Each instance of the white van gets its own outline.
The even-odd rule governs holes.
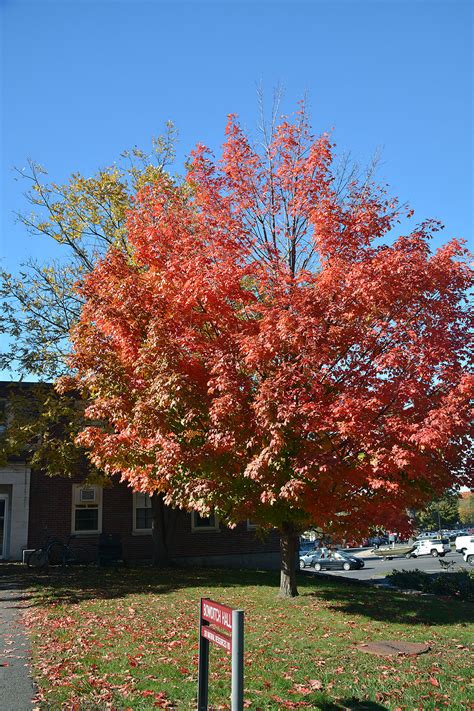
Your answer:
[[[471,535],[460,536],[456,537],[455,542],[455,548],[457,552],[464,553],[467,548],[470,544],[474,542],[474,537]]]

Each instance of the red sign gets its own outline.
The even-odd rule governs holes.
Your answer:
[[[209,626],[202,626],[202,636],[208,640],[223,648],[229,653],[231,653],[231,639],[227,636],[222,634],[218,631]]]
[[[232,656],[231,711],[243,711],[244,679],[244,610],[236,610],[206,598],[201,598],[200,607],[199,632],[198,696],[197,711],[208,711],[209,663],[210,642],[219,646]],[[216,629],[216,625],[222,629]]]
[[[207,599],[203,599],[201,613],[202,619],[207,621],[207,622],[215,624],[224,628],[232,634],[232,608],[220,604]]]

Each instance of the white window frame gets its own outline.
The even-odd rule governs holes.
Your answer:
[[[152,528],[136,528],[136,514],[137,508],[144,508],[137,506],[138,498],[141,492],[133,492],[132,518],[132,531],[133,535],[152,535]],[[151,509],[151,503],[150,506]]]
[[[219,524],[219,520],[216,514],[211,514],[214,515],[214,526],[201,526],[197,525],[197,520],[198,512],[192,510],[191,515],[191,529],[193,533],[212,532],[220,532]]]
[[[71,523],[71,533],[78,535],[96,535],[102,533],[102,511],[103,491],[101,486],[86,486],[82,484],[73,484],[72,489]],[[75,516],[77,507],[81,505],[80,496],[80,491],[92,489],[96,492],[96,500],[93,505],[98,507],[98,528],[93,530],[76,530],[76,516]],[[83,501],[82,504],[92,506],[90,502]]]
[[[254,531],[258,529],[258,524],[257,524],[250,519],[247,519],[246,522],[246,526],[248,531]]]

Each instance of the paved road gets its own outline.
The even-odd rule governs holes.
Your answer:
[[[413,570],[417,569],[429,573],[439,573],[442,569],[438,559],[430,556],[421,556],[418,558],[395,558],[391,560],[381,559],[372,556],[368,557],[364,557],[365,566],[362,570],[342,571],[332,571],[326,570],[322,572],[337,576],[345,576],[362,580],[382,580],[386,575],[394,570]],[[454,570],[469,569],[473,568],[466,564],[463,559],[461,554],[455,553],[448,553],[442,560],[448,562],[452,561],[456,563]],[[304,569],[318,576],[318,573],[311,568]]]
[[[28,638],[19,621],[19,615],[21,607],[27,599],[14,576],[5,573],[0,565],[0,710],[5,711],[30,711],[34,705],[32,700],[35,695],[35,688],[30,673],[30,646]]]

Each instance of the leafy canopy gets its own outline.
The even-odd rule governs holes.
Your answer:
[[[441,226],[432,220],[416,226],[410,234],[392,238],[403,208],[370,180],[337,180],[330,137],[313,138],[303,107],[294,118],[269,128],[263,147],[255,150],[233,115],[229,118],[221,160],[216,163],[206,147],[199,145],[191,156],[185,180],[179,190],[163,176],[138,191],[126,225],[129,254],[113,246],[83,281],[80,291],[83,306],[79,322],[72,332],[74,379],[62,385],[78,387],[94,399],[86,414],[96,422],[78,437],[98,467],[110,474],[117,472],[137,490],[163,492],[168,503],[208,512],[214,508],[229,524],[250,517],[263,526],[320,525],[326,530],[365,531],[371,524],[400,525],[400,510],[418,507],[453,484],[467,481],[469,402],[473,381],[468,372],[468,315],[465,298],[471,277],[463,244],[454,239],[432,254],[428,240]]]

